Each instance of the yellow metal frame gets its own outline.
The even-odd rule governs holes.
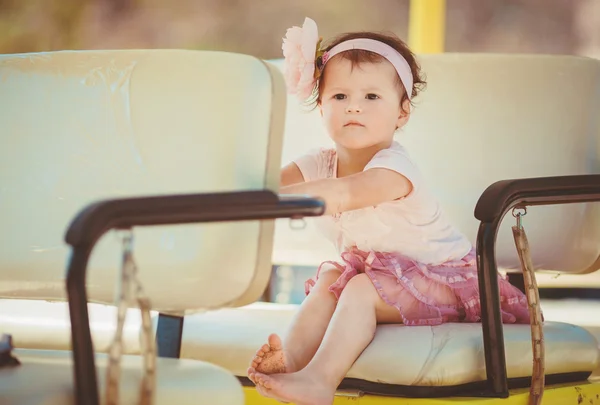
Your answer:
[[[437,398],[409,398],[376,396],[370,395],[358,396],[335,396],[334,405],[455,405],[459,404],[478,405],[529,405],[529,389],[519,389],[511,390],[509,398],[481,398],[467,397]],[[575,384],[554,385],[545,389],[543,399],[544,405],[585,404],[600,405],[600,378],[594,378],[588,381]],[[254,388],[244,387],[246,399],[245,405],[277,405],[281,403],[273,399],[262,397]]]
[[[414,53],[440,53],[444,52],[445,46],[446,13],[446,0],[411,0],[409,14],[409,44]]]

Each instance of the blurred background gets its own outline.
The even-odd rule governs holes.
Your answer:
[[[0,0],[0,53],[13,53],[76,49],[106,49],[167,48],[220,50],[245,53],[268,59],[281,57],[281,39],[288,27],[302,24],[306,15],[318,22],[320,33],[326,38],[343,31],[364,30],[392,31],[407,40],[410,0],[128,0]],[[600,0],[446,0],[445,52],[491,52],[571,54],[600,58]]]

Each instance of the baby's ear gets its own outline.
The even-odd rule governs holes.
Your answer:
[[[401,107],[401,112],[400,110],[401,115],[410,115],[411,109],[410,99],[406,99],[402,102]]]
[[[408,121],[410,117],[411,106],[410,101],[409,99],[405,99],[402,103],[401,107],[399,110],[399,114],[397,124],[397,129],[402,128]]]

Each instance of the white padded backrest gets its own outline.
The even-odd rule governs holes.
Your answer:
[[[396,138],[408,148],[451,220],[475,243],[479,223],[473,216],[475,204],[486,187],[498,180],[517,178],[600,173],[600,60],[565,56],[468,54],[440,54],[418,56],[429,85],[416,101],[409,123]],[[600,265],[600,203],[531,207],[524,221],[536,268],[566,272],[584,272],[598,269]],[[331,245],[315,235],[314,226],[308,226],[306,231],[292,231],[284,220],[277,224],[274,261],[285,264],[317,265],[320,261],[335,258],[336,254]],[[308,113],[291,97],[287,111],[283,164],[309,149],[332,145],[322,128],[318,111]],[[510,213],[504,219],[498,236],[497,255],[499,265],[506,269],[518,269],[519,265],[510,228],[516,222]],[[276,64],[282,68],[280,59]]]
[[[282,76],[274,66],[249,56],[217,52],[167,50],[62,52],[0,56],[0,232],[0,297],[64,299],[64,280],[69,247],[62,241],[69,222],[84,206],[100,199],[135,196],[246,190],[278,189],[286,95]],[[270,274],[273,221],[249,222],[135,228],[135,255],[144,287],[155,309],[169,313],[253,302],[262,294]],[[87,283],[90,301],[113,303],[115,281],[120,261],[120,240],[114,231],[101,238],[90,258]]]

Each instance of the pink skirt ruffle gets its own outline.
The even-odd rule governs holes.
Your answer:
[[[476,257],[474,249],[461,260],[449,261],[439,265],[427,265],[415,261],[396,253],[364,252],[357,249],[352,249],[341,254],[343,263],[333,262],[325,262],[319,267],[316,277],[305,282],[306,295],[315,284],[324,263],[330,263],[343,272],[334,284],[328,288],[338,299],[349,280],[361,273],[367,274],[384,302],[398,309],[405,325],[436,325],[448,322],[480,322],[481,312],[476,262]],[[526,296],[499,274],[498,278],[502,319],[502,323],[530,323]]]

